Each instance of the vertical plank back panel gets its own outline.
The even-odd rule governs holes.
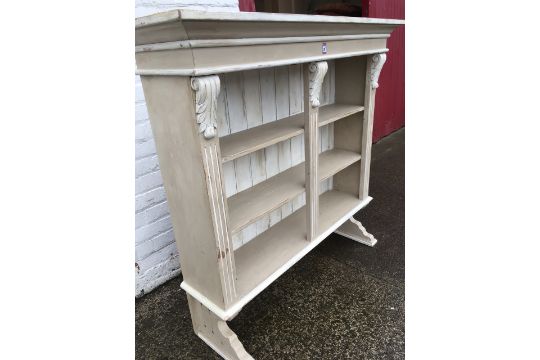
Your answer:
[[[291,112],[290,104],[289,83],[289,66],[276,67],[275,77],[276,85],[276,110],[277,118],[281,119],[289,116]],[[279,172],[283,172],[292,166],[291,145],[291,140],[289,139],[276,144],[278,145],[278,154]],[[281,207],[281,218],[283,219],[292,213],[292,203],[289,202]]]
[[[303,85],[302,81],[303,77],[302,68],[301,64],[289,65],[289,91],[290,115],[297,114],[303,112]],[[291,167],[303,162],[305,158],[304,145],[304,135],[299,135],[291,138]],[[305,194],[301,194],[291,201],[293,212],[305,205]]]
[[[275,68],[260,69],[261,104],[262,110],[263,124],[269,123],[277,120],[276,107],[276,93],[275,72]],[[279,172],[278,153],[278,146],[276,144],[264,149],[266,174],[267,178],[275,175]],[[281,220],[281,209],[276,209],[270,213],[268,220],[268,228]]]
[[[304,111],[304,96],[302,68],[300,64],[287,66],[247,71],[221,75],[222,87],[218,101],[218,132],[220,137],[281,119]],[[305,161],[304,136],[299,135],[293,138],[223,164],[225,183],[225,190],[227,197],[231,196],[294,166]],[[245,244],[298,209],[305,205],[306,197],[302,194],[232,237],[236,249]],[[331,104],[335,102],[335,61],[328,61],[329,68],[321,90],[321,105]],[[333,148],[333,123],[322,128],[319,137],[320,151],[325,151]],[[332,177],[321,184],[322,192],[331,189]]]
[[[260,71],[256,70],[242,72],[244,81],[243,94],[248,128],[252,128],[263,124],[262,105],[260,75]],[[244,177],[251,176],[251,181],[247,182],[252,184],[249,187],[253,186],[267,179],[266,172],[264,148],[243,158],[249,158],[250,168],[250,173],[239,174],[239,177]],[[242,231],[243,245],[259,234],[265,231],[268,227],[269,217],[268,216],[259,220],[255,223],[250,225]]]

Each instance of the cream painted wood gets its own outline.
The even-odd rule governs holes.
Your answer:
[[[372,234],[368,233],[364,226],[357,220],[352,217],[342,225],[334,232],[348,238],[369,246],[372,247],[377,243],[377,241]]]
[[[136,55],[139,75],[164,75],[197,76],[276,66],[329,60],[337,58],[381,53],[387,51],[386,40],[395,26],[404,22],[399,20],[331,17],[318,17],[321,22],[314,21],[302,22],[306,15],[283,15],[251,13],[235,13],[233,17],[226,13],[211,14],[186,10],[177,10],[165,15],[152,15],[139,19],[136,23],[136,44],[140,46]],[[321,45],[324,40],[330,52],[321,54]],[[333,39],[321,40],[321,36],[333,36]]]
[[[181,10],[138,19],[136,27],[136,59],[146,98],[178,247],[184,279],[180,287],[187,292],[195,333],[225,359],[252,359],[226,324],[250,301],[334,231],[362,243],[373,245],[376,241],[353,216],[371,201],[368,193],[371,140],[375,91],[386,52],[386,40],[394,27],[403,22],[394,20],[245,13],[231,15]]]
[[[301,64],[289,65],[289,103],[290,115],[292,116],[303,113],[303,69]],[[293,167],[304,162],[305,158],[304,149],[304,141],[303,134],[291,138],[291,164]],[[300,208],[305,205],[305,193],[301,193],[301,194],[292,199],[291,202],[292,212],[296,211]]]
[[[302,162],[257,185],[236,194],[228,199],[228,203],[230,223],[230,232],[235,233],[286,203],[303,193],[305,188],[305,163]],[[360,160],[360,154],[344,150],[335,149],[333,150],[328,150],[319,155],[318,182],[320,183],[342,170]]]
[[[217,306],[224,307],[232,300],[224,290],[230,285],[228,281],[224,279],[225,260],[233,257],[221,257],[217,234],[222,232],[217,224],[219,217],[223,222],[222,211],[216,209],[210,190],[217,192],[215,178],[207,183],[209,174],[208,165],[213,163],[204,156],[205,148],[215,156],[219,148],[212,149],[213,145],[217,145],[217,137],[207,141],[200,132],[195,110],[196,98],[191,86],[191,79],[183,77],[142,77],[144,91],[160,164],[161,171],[167,196],[174,232],[183,236],[175,236],[178,246],[184,281],[190,284]],[[196,259],[189,253],[189,249],[199,249],[199,255]],[[192,121],[178,121],[179,114],[183,114]],[[229,256],[233,249],[229,248],[226,252]]]
[[[319,225],[320,233],[310,242],[306,241],[307,218],[306,207],[303,207],[235,252],[238,277],[237,287],[241,299],[253,291],[260,292],[258,286],[273,276],[278,276],[300,259],[295,256],[303,254],[306,249],[312,249],[313,242],[320,242],[344,222],[350,218],[351,209],[359,209],[367,204],[370,200],[361,201],[355,196],[335,190],[331,190],[320,196],[320,210]],[[265,254],[266,256],[259,256],[255,254]],[[280,271],[279,275],[273,275]],[[290,263],[291,259],[295,260]]]
[[[361,165],[360,184],[360,198],[364,198],[368,196],[370,168],[372,140],[373,122],[376,90],[378,87],[378,78],[385,61],[386,61],[386,54],[377,54],[372,56],[368,57],[367,70],[365,85],[365,105],[364,118],[362,132],[362,148],[361,153],[364,160]]]
[[[240,118],[243,124],[233,126],[233,129],[243,129],[247,128],[246,133],[257,128],[253,128],[258,111],[256,106],[252,106],[255,116],[250,115],[246,89],[255,89],[260,88],[260,103],[255,99],[254,105],[259,104],[264,124],[278,120],[276,110],[281,109],[290,111],[280,111],[280,115],[288,114],[288,117],[303,111],[303,93],[302,70],[300,65],[291,65],[288,70],[289,78],[289,98],[281,96],[276,100],[276,92],[282,89],[276,88],[275,69],[255,70],[250,73],[258,73],[258,76],[246,76],[247,71],[239,80],[244,88],[242,94],[244,98],[235,100],[240,102],[240,107],[245,107],[246,115]],[[284,158],[283,153],[288,147],[271,146],[249,154],[250,172],[242,171],[233,160],[223,163],[225,179],[225,186],[227,198],[237,193],[237,176],[242,177],[241,182],[247,186],[251,183],[255,185],[289,166],[278,161]],[[231,133],[228,109],[226,104],[228,84],[230,77],[226,75],[221,77],[221,89],[218,99],[218,131],[220,139],[222,159],[226,157],[225,152],[227,148],[224,141],[230,135],[244,134],[244,130],[237,133]],[[260,219],[253,227],[232,235],[234,249],[242,246],[259,234],[282,219],[282,209],[276,209],[270,214]],[[304,149],[303,134],[291,138],[290,150],[292,167],[304,161]],[[348,105],[340,104],[345,112],[335,114],[325,106],[321,107],[321,120],[334,121],[346,115]],[[293,212],[305,204],[305,193],[291,200]],[[323,84],[323,89],[329,88],[332,82],[330,78],[333,74],[334,62],[330,61],[329,66],[330,76],[326,75]],[[333,93],[332,89],[320,92],[323,105],[329,105],[334,103],[334,96],[326,99],[323,95],[328,92]],[[332,179],[328,179],[322,186],[327,190]],[[290,207],[284,211],[285,216],[291,211]],[[253,136],[246,136],[244,140],[248,141]],[[329,140],[333,133],[328,131]],[[237,92],[228,96],[237,96]],[[360,111],[352,107],[352,111]],[[332,147],[321,149],[325,151]]]
[[[200,48],[162,51],[156,52],[140,52],[136,54],[137,63],[142,65],[137,73],[141,75],[170,76],[199,76],[217,73],[226,73],[277,66],[330,60],[338,58],[375,54],[388,51],[385,46],[386,39],[347,40],[327,42],[327,47],[333,50],[332,54],[321,55],[321,42],[317,41],[306,43],[242,46],[234,46],[214,48]],[[198,65],[195,69],[187,58],[188,54],[194,56]]]
[[[236,335],[228,326],[226,322],[218,317],[201,303],[188,294],[188,303],[190,310],[194,330],[197,335],[208,345],[222,357],[227,360],[254,360],[246,351]]]
[[[303,65],[304,71],[304,101],[305,105],[304,118],[304,134],[306,166],[304,167],[305,173],[305,177],[307,240],[311,241],[318,235],[319,202],[319,178],[318,174],[319,168],[318,164],[319,154],[319,136],[318,132],[319,128],[318,119],[319,112],[321,87],[325,76],[328,70],[328,64],[325,62],[318,62],[307,65]]]
[[[371,155],[373,120],[376,90],[379,86],[378,79],[386,58],[386,54],[377,54],[372,56],[368,57],[365,68],[366,80],[361,83],[365,83],[364,96],[365,110],[363,116],[361,135],[361,150],[362,160],[360,163],[360,172],[358,180],[358,195],[361,200],[368,197],[369,182]],[[377,241],[373,235],[369,234],[359,221],[352,217],[335,232],[341,235],[369,246],[374,246]],[[345,122],[339,124],[344,126],[341,135],[343,143],[347,143],[347,148],[353,150],[357,149],[355,139],[350,139],[346,130],[358,127],[359,122],[357,120],[353,125],[345,127]],[[338,186],[342,188],[347,187],[352,191],[350,179],[355,179],[354,174],[346,174],[347,176],[339,179],[340,181]],[[356,185],[352,184],[353,188]]]
[[[346,40],[369,39],[387,38],[390,36],[386,34],[363,34],[359,35],[348,35],[326,36],[296,37],[270,38],[252,38],[230,39],[204,40],[191,40],[177,41],[145,45],[135,47],[135,53],[143,52],[160,51],[190,48],[219,47],[232,46],[264,45],[269,44],[292,43],[298,43],[318,41]]]
[[[256,151],[292,138],[304,133],[304,117],[303,113],[296,113],[296,114],[274,122],[255,127],[226,136],[220,140],[224,163],[249,154]],[[349,115],[359,112],[363,110],[363,106],[350,105],[346,104],[332,104],[320,107],[318,121],[319,126],[324,126]]]
[[[206,182],[214,231],[218,253],[217,261],[220,274],[225,307],[236,299],[235,267],[232,253],[233,249],[229,229],[227,213],[227,204],[222,184],[223,184],[219,145],[215,137],[217,133],[217,100],[220,87],[220,81],[218,76],[213,76],[196,77],[191,79],[191,86],[195,93],[195,105],[196,121],[199,127],[200,136],[205,139],[201,141],[202,149],[202,161],[206,177]]]
[[[325,111],[326,106],[319,107],[319,137],[320,151],[321,153],[334,148],[333,143],[334,126],[333,122],[340,119],[357,112],[357,111],[351,111],[343,114],[337,119],[330,119],[330,121],[325,121]],[[321,104],[333,104],[337,106],[346,106],[354,109],[356,106],[352,105],[335,104],[335,62],[330,60],[328,72],[324,78],[321,90]],[[329,178],[320,183],[320,194],[332,189],[333,179],[334,178],[330,177]],[[357,106],[359,112],[363,110],[363,106]]]
[[[350,58],[340,59],[336,61],[335,72],[335,94],[336,102],[363,106],[364,100],[365,64],[365,58]],[[338,148],[355,152],[360,153],[361,147],[363,116],[363,112],[350,115],[334,123],[334,146]],[[358,196],[360,169],[361,163],[356,163],[337,174],[333,178],[333,188],[337,190],[343,191],[354,194]]]
[[[181,288],[208,308],[222,320],[231,320],[242,308],[292,266],[302,258],[339,227],[353,215],[370,203],[372,199],[371,196],[357,203],[357,198],[346,196],[350,201],[347,205],[357,204],[325,231],[320,234],[314,241],[308,242],[308,245],[299,252],[294,255],[285,263],[274,272],[272,273],[254,288],[238,298],[238,301],[225,310],[218,306],[208,299],[202,294],[185,282],[181,282]],[[342,201],[344,197],[339,195],[339,192],[331,191],[327,193],[334,193],[335,200],[328,203],[334,203]],[[303,211],[298,215],[303,220],[305,225],[305,217]],[[329,194],[324,194],[321,198],[324,201]],[[272,229],[277,233],[279,227]],[[295,225],[299,226],[303,224],[299,222]],[[328,222],[332,219],[323,221]],[[278,223],[283,226],[282,222]],[[257,239],[263,238],[258,236]],[[325,200],[322,204],[326,204]],[[300,210],[305,210],[304,207]]]

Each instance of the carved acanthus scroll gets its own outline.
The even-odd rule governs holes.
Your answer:
[[[215,75],[208,76],[194,77],[191,80],[191,86],[194,91],[195,89],[196,97],[195,101],[197,122],[199,125],[199,132],[203,134],[205,139],[211,139],[217,134],[217,122],[216,118],[217,110],[217,100],[220,89],[220,81],[219,76]]]
[[[370,80],[372,89],[377,89],[379,85],[378,83],[378,79],[383,66],[386,60],[386,54],[384,53],[380,53],[382,54],[377,54],[373,55],[371,63],[371,67],[370,72],[371,76]]]
[[[328,67],[327,62],[314,62],[309,65],[309,97],[311,106],[315,108],[320,106],[320,102],[319,98],[322,84],[324,79],[325,74],[327,73]]]

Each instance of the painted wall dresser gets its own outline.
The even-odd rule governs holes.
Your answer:
[[[393,29],[404,21],[366,18],[257,13],[224,13],[175,10],[136,19],[136,52],[137,72],[141,77],[178,248],[183,277],[182,288],[186,291],[195,333],[225,359],[252,359],[227,324],[245,305],[333,232],[372,247],[377,240],[352,216],[372,200],[368,192],[375,92],[387,52],[386,43]],[[260,107],[269,99],[261,94],[264,85],[262,81],[252,89],[241,89],[247,82],[238,84],[245,98],[240,112],[256,125],[223,136],[219,111],[223,78],[235,73],[258,74],[254,71],[286,66],[297,66],[301,112],[269,122],[260,121],[250,109],[255,102]],[[301,139],[301,162],[269,176],[229,197],[225,190],[228,185],[224,169],[234,162],[293,139]],[[306,203],[277,221],[273,221],[243,246],[233,247],[233,237],[299,196],[303,196]],[[322,101],[321,88],[330,76],[332,101]],[[321,128],[332,140],[332,147],[321,148]],[[229,109],[229,122],[236,115]],[[322,189],[321,184],[330,180],[330,185]],[[274,96],[279,96],[280,91],[277,87]]]

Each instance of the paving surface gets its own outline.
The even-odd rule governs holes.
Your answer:
[[[404,257],[404,128],[374,144],[371,172],[370,194],[374,199],[370,205],[354,216],[379,240],[375,247],[371,248],[334,234],[330,236],[246,306],[229,325],[238,336],[247,351],[256,359],[404,359],[405,344],[404,279],[405,262]],[[136,301],[136,359],[221,359],[194,334],[185,293],[180,289],[181,277],[172,280]]]

